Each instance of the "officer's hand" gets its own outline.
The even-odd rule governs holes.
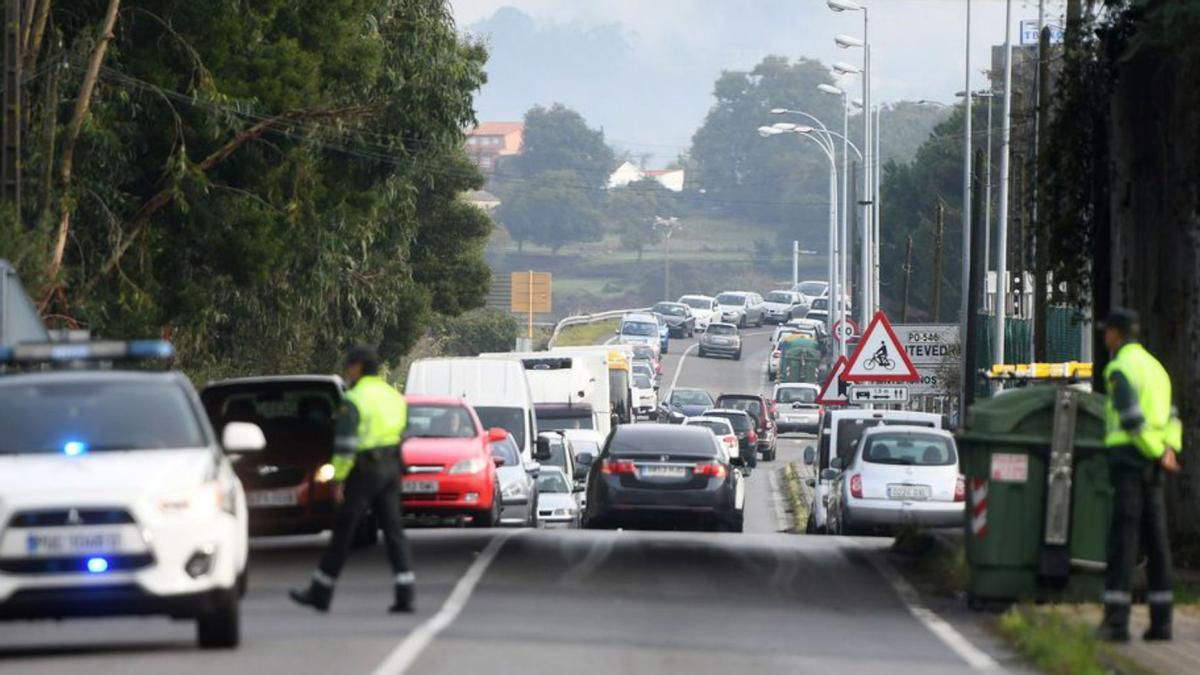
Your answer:
[[[1168,447],[1161,458],[1160,463],[1161,467],[1168,473],[1178,473],[1181,469],[1175,450]]]

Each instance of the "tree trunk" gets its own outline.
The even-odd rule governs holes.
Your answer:
[[[1200,96],[1193,76],[1177,54],[1150,47],[1118,63],[1110,132],[1112,141],[1111,224],[1112,250],[1111,304],[1129,307],[1140,312],[1146,347],[1159,357],[1172,377],[1174,397],[1185,425],[1184,446],[1191,449],[1182,474],[1169,481],[1168,504],[1174,544],[1186,564],[1199,561],[1197,542],[1200,531],[1200,462],[1194,451],[1200,438],[1200,307],[1200,200],[1196,191],[1200,178],[1195,155],[1200,145]],[[1098,316],[1103,317],[1109,307],[1096,307]]]
[[[54,248],[47,276],[53,282],[59,273],[70,228],[71,200],[70,191],[75,147],[88,112],[100,69],[113,36],[113,32],[121,0],[109,0],[107,10],[98,32],[97,43],[90,57],[78,98],[64,138],[60,165],[61,199],[59,224]]]

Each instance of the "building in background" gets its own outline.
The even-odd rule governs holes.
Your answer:
[[[520,122],[485,122],[481,123],[474,129],[467,132],[466,146],[468,157],[486,174],[491,174],[494,170],[499,157],[521,154],[524,124]]]
[[[610,174],[607,184],[608,188],[624,187],[636,181],[648,178],[655,180],[667,189],[676,192],[682,192],[684,186],[685,176],[684,170],[680,168],[675,169],[645,170],[638,167],[631,162],[625,161]]]

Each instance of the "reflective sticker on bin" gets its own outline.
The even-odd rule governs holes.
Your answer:
[[[988,481],[974,478],[971,481],[971,500],[972,510],[971,523],[973,535],[977,538],[981,538],[987,534],[987,501]]]
[[[1025,483],[1028,479],[1028,455],[1013,453],[996,453],[991,456],[990,480],[998,482],[1011,483]]]

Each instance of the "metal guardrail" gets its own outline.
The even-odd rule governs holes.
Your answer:
[[[553,348],[563,329],[573,326],[588,324],[620,317],[628,313],[645,312],[650,308],[631,308],[588,314],[575,315],[561,319],[556,325],[548,343],[548,347]]]

